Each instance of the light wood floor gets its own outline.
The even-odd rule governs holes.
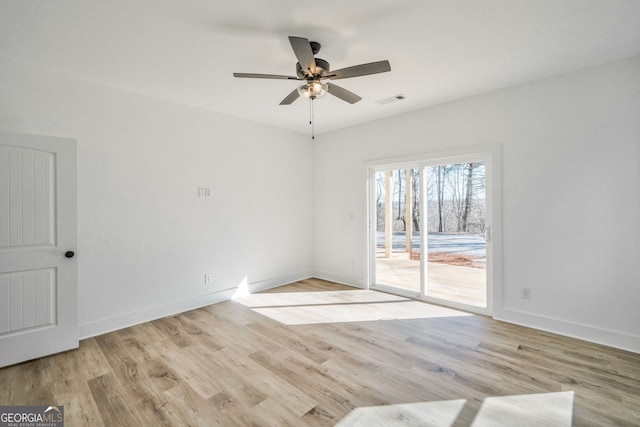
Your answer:
[[[403,404],[421,405],[422,410],[459,406],[451,425],[501,425],[496,422],[480,423],[494,399],[517,400],[520,395],[573,392],[573,424],[578,425],[640,425],[640,355],[495,321],[486,317],[470,315],[368,291],[361,291],[311,278],[252,298],[226,302],[81,341],[80,349],[0,369],[0,405],[64,405],[67,426],[217,426],[261,425],[274,426],[334,425],[350,413],[358,415],[366,407]],[[347,321],[344,310],[353,312],[374,311],[358,321]],[[421,304],[421,309],[412,306],[411,316],[403,316],[405,304]],[[541,415],[550,412],[553,405],[546,403],[538,408]],[[410,422],[408,409],[396,419]],[[277,322],[278,309],[290,309]]]

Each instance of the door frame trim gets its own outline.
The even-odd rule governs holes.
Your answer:
[[[486,208],[487,223],[490,224],[490,242],[487,246],[487,259],[491,260],[487,265],[487,307],[477,307],[431,297],[419,297],[415,299],[489,316],[499,316],[503,306],[503,283],[502,212],[502,148],[500,144],[476,146],[443,151],[426,152],[395,157],[367,160],[364,165],[366,196],[364,232],[366,236],[364,259],[365,270],[364,274],[366,289],[373,289],[375,284],[375,238],[373,226],[375,221],[373,217],[375,198],[375,173],[383,170],[396,169],[408,169],[414,167],[425,167],[450,162],[457,163],[481,159],[486,162],[486,177],[487,181],[486,192],[487,203]],[[395,288],[377,285],[374,289],[414,298],[409,293],[395,292]]]

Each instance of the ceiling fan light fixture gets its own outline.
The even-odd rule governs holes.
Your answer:
[[[306,82],[298,86],[297,90],[300,95],[306,98],[310,99],[314,99],[323,97],[327,93],[328,89],[328,85],[318,80]]]

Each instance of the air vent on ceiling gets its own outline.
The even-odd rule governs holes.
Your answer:
[[[406,98],[404,94],[399,94],[394,96],[374,101],[376,103],[380,105],[384,105],[402,100]]]

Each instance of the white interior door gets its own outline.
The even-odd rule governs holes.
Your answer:
[[[78,347],[77,272],[76,250],[77,232],[76,177],[76,142],[70,139],[0,132],[0,367]]]

